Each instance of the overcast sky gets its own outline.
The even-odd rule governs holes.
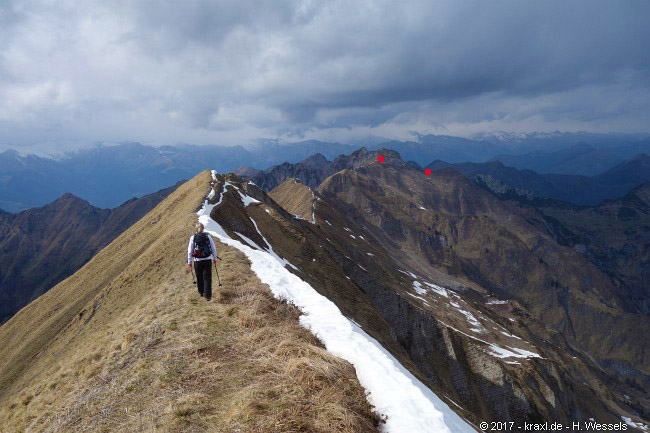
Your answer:
[[[642,132],[650,131],[650,1],[493,0],[351,1],[263,1],[1,0],[0,5],[0,144],[28,151],[42,148],[57,149],[98,141],[139,141],[149,144],[240,144],[267,137],[295,141],[306,138],[352,141],[369,137],[408,138],[412,131],[466,136],[483,130],[528,131],[570,130]]]

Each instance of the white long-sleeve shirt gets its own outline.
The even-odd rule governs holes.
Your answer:
[[[216,248],[213,240],[211,236],[206,233],[208,237],[211,251],[211,255],[207,257],[202,258],[192,257],[192,253],[194,244],[194,235],[190,236],[187,255],[187,262],[188,264],[192,263],[192,258],[194,261],[211,260],[214,258],[216,261],[217,253]]]

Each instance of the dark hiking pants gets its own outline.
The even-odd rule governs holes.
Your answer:
[[[194,262],[194,266],[196,274],[198,292],[207,299],[211,299],[212,293],[211,278],[212,260],[200,260]]]

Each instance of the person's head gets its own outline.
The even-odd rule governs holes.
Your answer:
[[[202,233],[204,230],[204,225],[201,223],[197,223],[195,226],[196,232],[198,233]]]

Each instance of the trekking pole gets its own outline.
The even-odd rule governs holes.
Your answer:
[[[222,286],[219,276],[216,263],[216,259],[215,261],[213,261],[217,277],[220,288]]]
[[[193,284],[195,285],[197,284],[194,276],[193,268],[193,264],[190,264],[190,267],[192,276]]]

